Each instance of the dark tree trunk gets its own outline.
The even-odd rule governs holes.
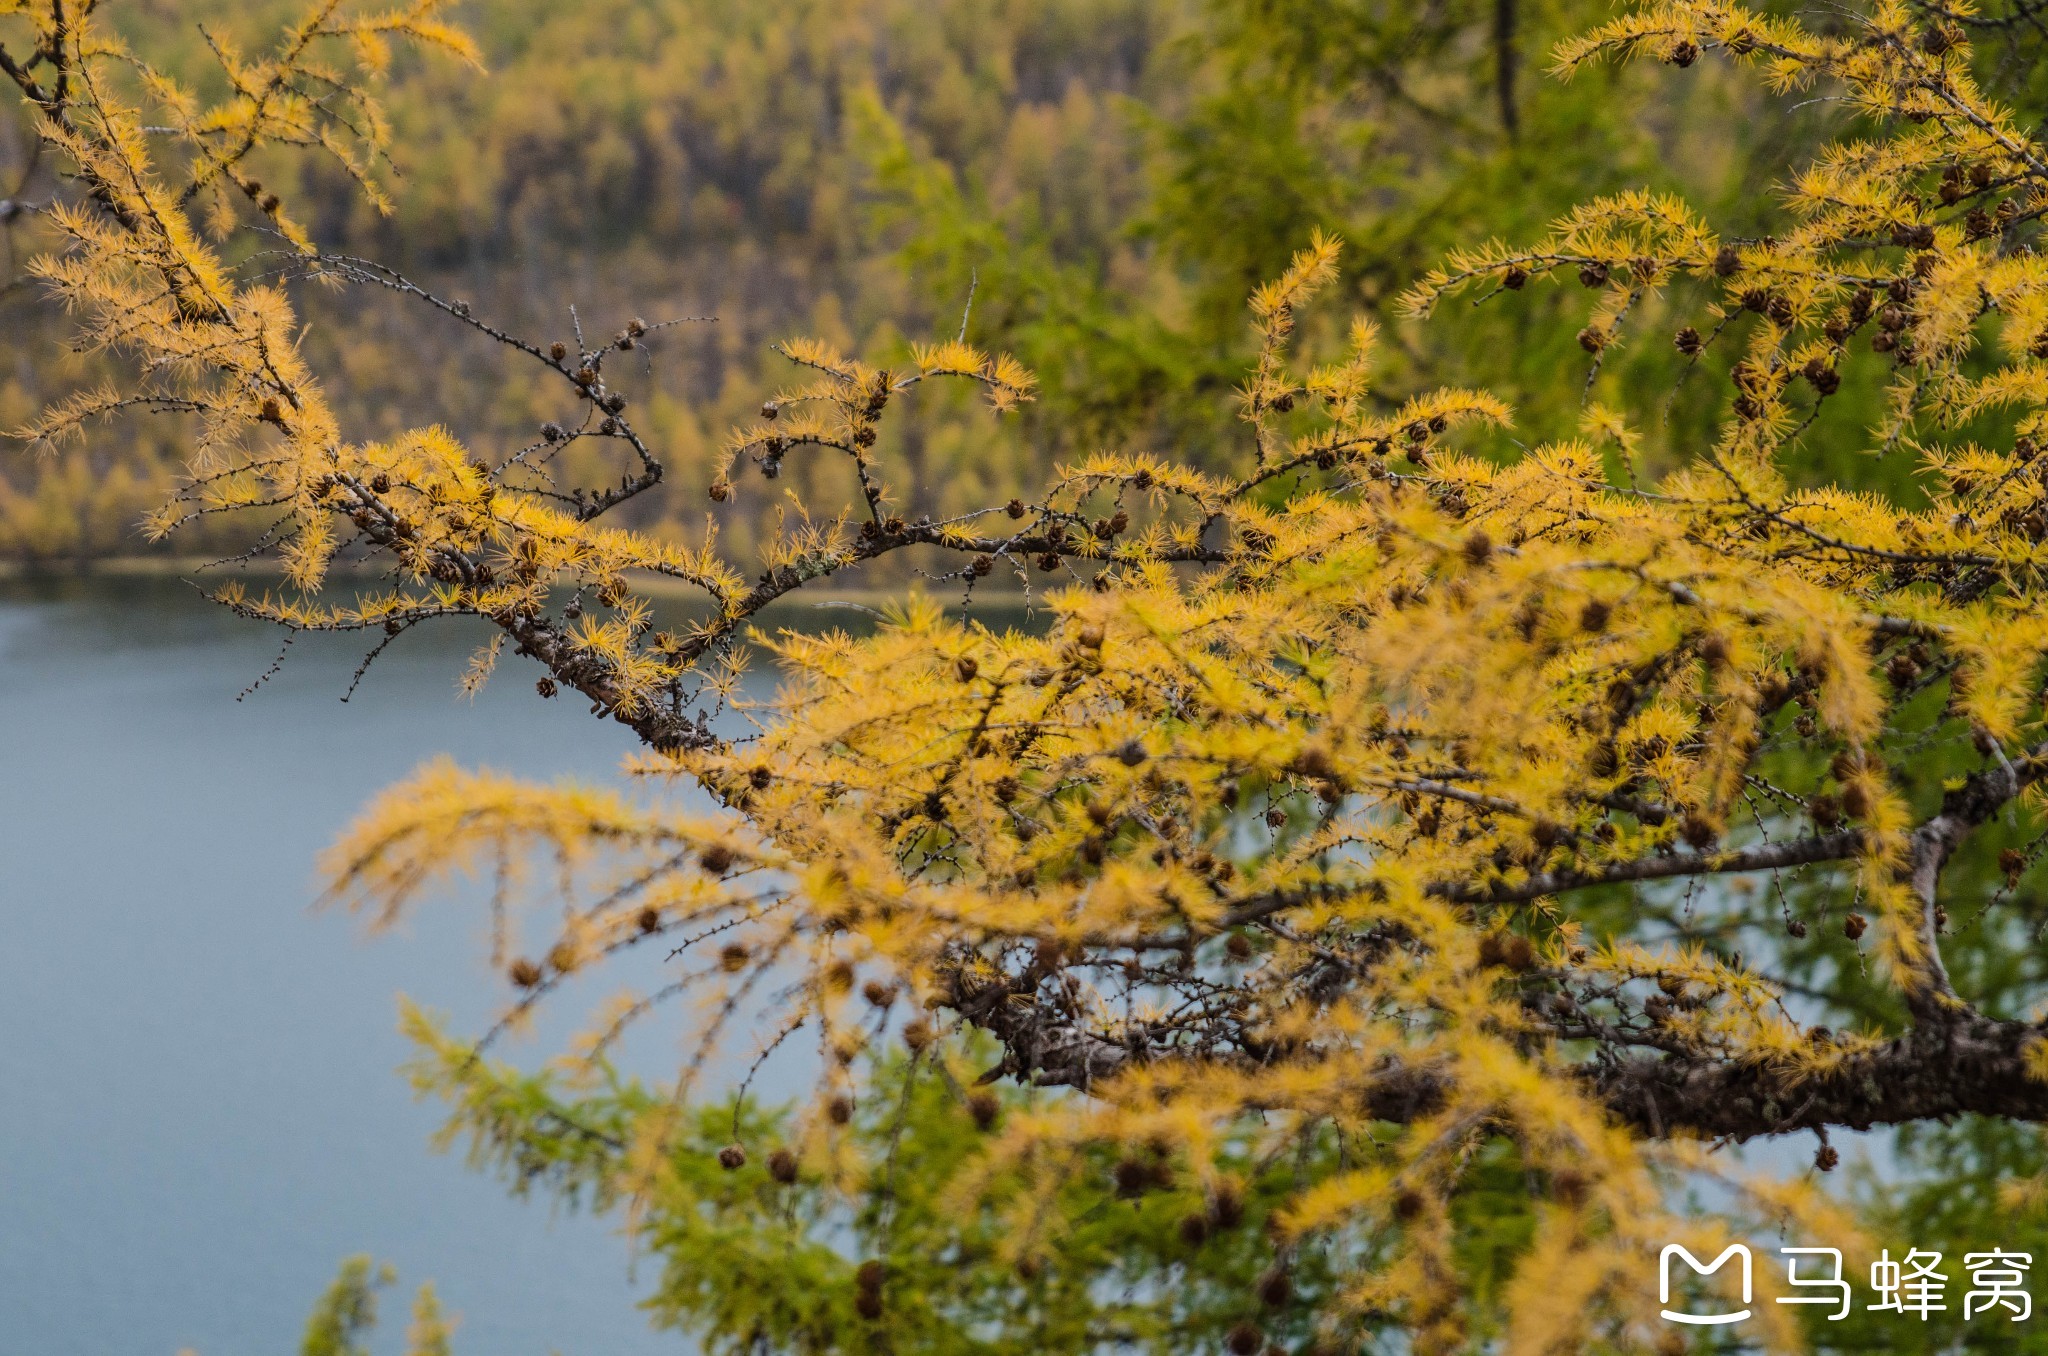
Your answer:
[[[1495,0],[1493,31],[1496,72],[1495,84],[1501,127],[1508,142],[1517,140],[1518,122],[1515,95],[1515,83],[1517,56],[1515,45],[1516,0]]]

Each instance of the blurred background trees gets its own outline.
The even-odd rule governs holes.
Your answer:
[[[1110,446],[1206,455],[1236,420],[1230,396],[1251,346],[1242,299],[1318,227],[1352,242],[1346,289],[1320,312],[1330,333],[1356,308],[1393,322],[1391,299],[1455,242],[1529,236],[1575,201],[1627,185],[1677,189],[1731,229],[1769,229],[1774,171],[1839,123],[1823,105],[1791,111],[1723,72],[1700,70],[1677,82],[1632,68],[1561,84],[1544,73],[1552,44],[1607,13],[1598,0],[1335,0],[745,0],[605,0],[569,7],[520,0],[472,0],[463,13],[493,72],[483,81],[401,57],[388,95],[401,188],[396,215],[378,219],[336,171],[283,158],[263,168],[307,216],[321,245],[392,264],[522,330],[567,329],[569,303],[602,328],[629,316],[716,315],[658,350],[667,396],[642,415],[678,474],[637,510],[639,524],[697,522],[717,445],[777,373],[768,343],[801,332],[875,355],[957,327],[972,291],[971,339],[1015,352],[1045,384],[1030,417],[996,436],[966,419],[967,404],[926,404],[898,433],[917,482],[901,487],[913,512],[959,508],[1037,481],[1056,458]],[[442,418],[517,445],[551,412],[496,352],[389,298],[314,293],[314,358],[346,394],[352,425],[380,433]],[[16,448],[0,464],[0,557],[49,560],[137,553],[135,522],[179,465],[174,425],[136,430],[87,461],[40,461]],[[1515,405],[1522,440],[1569,432],[1581,416],[1575,389],[1552,374],[1585,361],[1558,312],[1577,302],[1544,288],[1450,326],[1395,325],[1389,399],[1451,381],[1492,388]],[[1709,382],[1689,383],[1662,409],[1682,366],[1657,315],[1638,316],[1630,342],[1609,354],[1595,394],[1643,393],[1645,456],[1668,461],[1712,412]],[[139,47],[203,81],[206,26],[257,34],[290,5],[197,0],[126,9],[117,18]],[[29,363],[61,329],[31,287],[0,293],[0,325],[25,339],[0,377],[0,424],[16,428],[53,395],[91,378],[91,362]],[[52,190],[18,121],[0,131],[0,187],[31,203]],[[1989,33],[1982,58],[2018,89],[2038,77],[2020,23]],[[7,227],[15,260],[36,244],[32,213]],[[1832,475],[1865,474],[1844,449],[1814,447]],[[769,510],[784,486],[740,484],[741,504]]]

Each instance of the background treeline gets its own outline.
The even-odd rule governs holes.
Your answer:
[[[389,87],[399,208],[380,220],[335,169],[307,159],[263,166],[326,246],[396,266],[519,332],[566,339],[571,302],[597,334],[632,316],[716,315],[717,323],[668,332],[635,399],[670,463],[670,482],[638,508],[640,523],[700,531],[710,464],[726,431],[790,374],[768,345],[793,333],[820,337],[876,359],[957,327],[974,279],[973,338],[1014,351],[1041,376],[1044,397],[1020,419],[996,426],[964,396],[925,403],[896,426],[894,491],[912,514],[998,502],[1060,457],[1104,445],[1170,446],[1213,459],[1237,443],[1232,396],[1249,350],[1243,298],[1319,226],[1350,241],[1345,292],[1317,320],[1329,338],[1360,308],[1389,324],[1395,392],[1455,381],[1491,386],[1517,406],[1521,440],[1570,432],[1580,416],[1575,295],[1543,288],[1442,325],[1394,323],[1392,298],[1454,243],[1527,237],[1576,200],[1623,186],[1682,187],[1726,225],[1766,230],[1773,200],[1760,166],[1781,165],[1828,126],[1704,65],[1679,81],[1631,70],[1560,85],[1543,71],[1553,40],[1605,16],[1604,0],[878,0],[470,0],[462,13],[488,54],[487,78],[443,64],[399,65]],[[362,437],[432,420],[501,455],[565,409],[525,371],[432,311],[389,296],[309,292],[314,355]],[[49,560],[136,552],[135,522],[181,464],[176,424],[145,420],[80,456],[0,452],[0,556]],[[1680,367],[1665,316],[1636,315],[1598,390],[1636,393],[1649,458],[1667,457],[1708,414],[1709,382],[1688,383],[1667,403]],[[41,402],[92,376],[93,359],[46,362],[64,321],[25,283],[0,295],[0,424],[17,428]],[[210,63],[205,34],[264,42],[292,7],[241,0],[166,0],[121,8],[135,41],[203,82]],[[729,537],[764,531],[786,487],[836,503],[842,466],[792,461],[780,484],[743,474],[722,519]],[[29,139],[19,124],[0,130],[0,194],[21,178]],[[36,247],[33,217],[10,230],[16,260]],[[47,173],[30,173],[19,198],[54,192]]]

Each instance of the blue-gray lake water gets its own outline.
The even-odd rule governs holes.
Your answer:
[[[312,909],[315,855],[371,794],[437,753],[515,773],[613,779],[630,739],[569,701],[539,702],[528,671],[512,665],[472,704],[453,687],[474,634],[431,636],[385,654],[351,702],[338,700],[363,652],[360,644],[298,642],[280,673],[241,702],[236,696],[272,664],[279,636],[225,614],[180,582],[0,583],[0,1206],[0,1356],[286,1356],[297,1351],[307,1309],[347,1254],[370,1253],[399,1269],[375,1350],[399,1350],[412,1285],[429,1278],[462,1320],[455,1349],[478,1356],[633,1356],[690,1350],[685,1338],[653,1332],[636,1308],[628,1246],[609,1223],[510,1198],[498,1183],[429,1148],[440,1110],[414,1101],[396,1070],[408,1052],[395,1027],[400,992],[447,1012],[469,1031],[504,997],[504,981],[485,970],[482,915],[454,905],[425,911],[399,935],[368,939],[350,916]],[[664,1055],[657,1037],[628,1056],[653,1065]]]

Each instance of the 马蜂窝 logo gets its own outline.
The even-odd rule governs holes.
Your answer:
[[[1659,1257],[1659,1297],[1664,1320],[1689,1325],[1724,1325],[1748,1319],[1753,1290],[1752,1255],[1748,1246],[1735,1242],[1705,1264],[1682,1244],[1666,1244]],[[1926,1319],[1948,1311],[1947,1289],[1951,1277],[1941,1269],[1942,1252],[1913,1248],[1896,1261],[1887,1247],[1870,1266],[1870,1286],[1877,1300],[1865,1306],[1866,1312],[1887,1312]],[[1962,1305],[1963,1321],[1996,1315],[2017,1323],[2031,1318],[2032,1300],[2024,1285],[2032,1263],[2031,1254],[1995,1249],[1964,1254],[1963,1267],[1969,1274]],[[1777,1250],[1786,1258],[1786,1286],[1809,1293],[1776,1297],[1776,1304],[1833,1306],[1835,1311],[1821,1316],[1830,1321],[1845,1320],[1853,1310],[1853,1287],[1845,1276],[1842,1251],[1829,1247],[1783,1247]],[[1673,1258],[1682,1259],[1697,1277],[1715,1275],[1733,1258],[1739,1263],[1740,1301],[1744,1308],[1731,1312],[1696,1313],[1671,1310]],[[1801,1258],[1811,1258],[1806,1275],[1801,1273]]]
[[[1659,1267],[1659,1296],[1661,1305],[1670,1305],[1671,1263],[1674,1256],[1681,1258],[1698,1275],[1708,1275],[1717,1272],[1732,1257],[1738,1257],[1740,1265],[1741,1303],[1748,1306],[1752,1293],[1752,1262],[1749,1248],[1740,1244],[1731,1244],[1709,1263],[1704,1264],[1681,1244],[1667,1244],[1661,1253]],[[1750,1310],[1746,1307],[1737,1312],[1707,1315],[1674,1312],[1668,1306],[1662,1310],[1662,1317],[1673,1322],[1700,1325],[1716,1325],[1737,1322],[1750,1317]]]

